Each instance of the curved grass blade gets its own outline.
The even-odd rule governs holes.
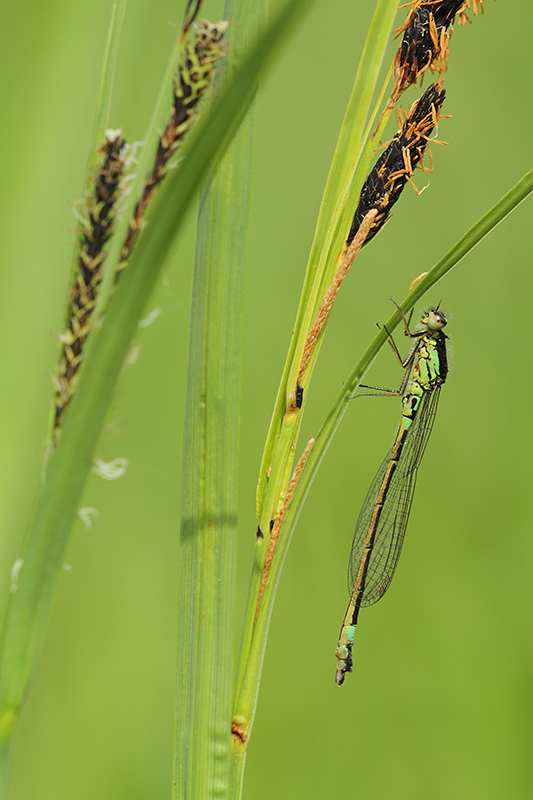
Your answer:
[[[317,434],[314,445],[304,465],[288,506],[277,545],[276,556],[268,575],[266,589],[255,623],[257,640],[252,667],[259,676],[266,643],[263,631],[268,630],[278,583],[292,535],[311,485],[335,433],[348,407],[350,398],[377,356],[387,342],[387,332],[392,333],[401,321],[400,311],[396,311],[377,334],[348,376]],[[399,307],[406,315],[422,296],[450,271],[509,214],[533,192],[533,170],[531,170],[482,217],[460,239],[415,286]],[[248,681],[252,685],[254,676],[248,676]]]
[[[279,439],[282,429],[287,402],[288,387],[296,384],[296,376],[290,377],[301,360],[296,357],[297,348],[303,349],[305,338],[327,285],[331,282],[337,259],[350,225],[348,220],[355,210],[357,198],[352,198],[352,206],[348,203],[355,166],[360,155],[361,144],[368,135],[368,120],[374,117],[378,105],[370,112],[372,97],[375,92],[397,6],[395,0],[378,0],[366,39],[359,66],[325,187],[313,242],[310,253],[294,328],[265,446],[260,469],[256,503],[258,522],[264,524],[261,519],[267,486],[267,471],[274,461],[274,453],[283,445],[288,452],[297,434],[291,430],[284,432],[284,444]],[[276,481],[276,474],[270,476],[269,486],[271,495],[276,494],[275,485],[286,487],[291,466],[290,461],[281,472],[281,481]]]
[[[153,206],[151,225],[141,239],[100,327],[94,329],[89,340],[86,357],[81,369],[78,388],[67,411],[60,441],[50,459],[26,538],[17,591],[10,596],[2,637],[0,660],[0,785],[5,796],[10,746],[13,730],[45,639],[60,581],[63,561],[98,437],[132,338],[148,297],[165,259],[184,221],[185,214],[216,153],[227,143],[250,104],[254,86],[276,47],[307,4],[302,0],[292,0],[276,17],[214,107],[209,119],[200,124],[180,169],[173,171]]]
[[[311,291],[317,298],[322,281],[325,261],[330,256],[335,261],[338,251],[332,255],[331,241],[344,207],[344,194],[348,191],[360,147],[361,136],[368,118],[370,105],[396,10],[396,3],[391,0],[378,0],[372,24],[366,41],[363,61],[358,72],[354,89],[345,117],[341,139],[332,163],[320,213],[323,223],[319,223],[307,271],[294,332],[283,374],[263,455],[257,492],[257,512],[260,523],[266,531],[273,517],[272,508],[276,506],[289,480],[295,441],[301,420],[301,414],[286,415],[288,377],[294,364],[295,351],[299,341],[303,345],[310,321],[309,316],[315,303],[311,298]],[[232,765],[235,773],[242,776],[247,745],[255,713],[268,626],[263,611],[265,605],[270,608],[265,596],[270,590],[271,580],[265,587],[259,610],[256,615],[257,602],[260,595],[264,567],[268,552],[268,538],[258,538],[239,665],[233,723],[234,732]],[[322,254],[320,264],[317,254]],[[231,791],[237,791],[233,783]],[[339,187],[343,187],[339,198]],[[270,478],[267,486],[267,472]]]
[[[88,169],[89,175],[91,165],[98,159],[98,149],[104,140],[105,132],[108,126],[111,100],[111,95],[121,30],[127,4],[127,0],[117,0],[113,4],[111,17],[105,51],[96,109],[96,113]]]

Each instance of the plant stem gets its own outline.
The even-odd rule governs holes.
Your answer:
[[[395,311],[373,340],[343,384],[343,388],[334,402],[317,435],[288,505],[277,543],[275,557],[270,568],[258,614],[252,603],[257,595],[250,592],[251,597],[247,613],[247,627],[251,632],[246,662],[241,660],[233,725],[236,733],[232,747],[232,768],[235,774],[244,769],[247,743],[253,722],[267,634],[278,584],[293,533],[307,495],[323,458],[348,406],[349,400],[356,388],[387,341],[387,331],[392,332],[402,320],[399,311]],[[533,191],[533,169],[492,208],[479,220],[461,238],[414,287],[400,306],[405,315],[423,295],[458,263]],[[251,588],[260,584],[262,572],[260,562],[255,562]],[[239,798],[240,794],[233,794],[231,800]]]
[[[399,311],[395,311],[370,344],[344,382],[341,390],[321,426],[288,506],[277,549],[277,560],[273,566],[277,570],[276,583],[295,527],[306,497],[323,458],[349,404],[349,400],[380,351],[386,345],[388,337],[387,332],[393,332],[402,319]],[[424,295],[430,289],[447,274],[521,203],[533,192],[533,170],[531,170],[461,237],[457,243],[418,281],[400,305],[405,316]]]
[[[180,557],[177,700],[173,793],[174,800],[203,800],[227,797],[229,781],[229,757],[234,661],[234,593],[236,568],[238,471],[239,461],[241,334],[244,275],[244,257],[249,201],[255,109],[253,104],[235,137],[201,193],[193,291],[185,433]],[[225,79],[230,79],[264,23],[264,2],[235,0],[226,4],[225,17],[230,20],[230,41]]]
[[[378,0],[366,39],[364,48],[325,187],[315,234],[310,253],[293,333],[263,454],[257,489],[257,517],[261,526],[268,524],[267,518],[274,510],[271,504],[278,505],[280,501],[279,492],[275,491],[273,483],[279,470],[279,486],[286,486],[290,472],[296,438],[283,437],[293,451],[282,450],[280,441],[281,429],[287,423],[286,410],[293,403],[297,374],[307,334],[325,293],[333,277],[358,200],[358,196],[364,177],[354,186],[354,175],[391,73],[389,72],[372,113],[369,113],[398,3],[393,0]],[[313,359],[306,380],[307,387],[314,363]],[[296,437],[299,429],[299,423],[292,428]]]
[[[18,577],[18,587],[10,596],[3,629],[0,664],[0,776],[7,777],[9,743],[44,642],[59,589],[64,557],[99,434],[129,347],[155,281],[183,223],[188,208],[213,159],[222,147],[228,144],[239,120],[247,111],[253,89],[272,52],[300,11],[304,0],[292,0],[275,19],[213,108],[208,121],[200,125],[186,148],[180,168],[171,174],[153,204],[151,220],[110,303],[101,325],[92,330],[76,391],[69,405],[61,435],[50,460],[28,529],[23,552],[24,563]],[[0,789],[0,798],[5,798],[7,787],[5,783]]]
[[[275,591],[271,574],[277,574],[280,558],[278,549],[265,583],[263,596],[256,612],[269,545],[270,526],[282,505],[290,474],[302,414],[293,401],[296,383],[289,385],[288,380],[292,369],[296,377],[308,331],[328,285],[320,292],[326,280],[331,282],[350,222],[340,231],[340,222],[346,214],[346,205],[356,165],[363,151],[377,107],[369,114],[370,105],[383,59],[397,4],[389,0],[378,0],[360,65],[326,186],[314,243],[311,251],[295,327],[262,460],[257,497],[258,520],[263,537],[257,540],[238,675],[232,728],[233,732],[231,767],[232,798],[240,797],[248,741],[254,719],[267,634]],[[353,211],[358,203],[355,195],[352,199]]]

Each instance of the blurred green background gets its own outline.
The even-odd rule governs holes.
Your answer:
[[[531,362],[530,348],[532,207],[529,199],[428,296],[450,314],[452,366],[421,473],[404,550],[394,585],[382,603],[362,613],[354,650],[354,672],[339,692],[334,683],[334,650],[347,599],[346,568],[356,517],[374,472],[391,443],[399,417],[398,402],[370,398],[353,403],[315,481],[288,556],[273,618],[245,783],[245,799],[323,798],[339,793],[349,798],[415,800],[530,798],[533,791],[531,745],[533,706],[533,598]],[[157,799],[170,797],[176,642],[176,572],[188,318],[195,219],[192,213],[186,233],[147,307],[164,310],[151,326],[139,330],[140,357],[124,374],[96,454],[103,459],[129,458],[128,474],[113,484],[91,475],[82,505],[97,508],[101,516],[90,532],[77,523],[52,630],[17,733],[11,800]],[[0,599],[3,605],[39,478],[54,367],[76,225],[70,204],[81,192],[110,7],[110,1],[29,0],[2,6],[0,59],[2,124],[0,354],[2,366],[0,436]],[[408,187],[384,232],[360,255],[337,300],[308,399],[301,442],[314,434],[350,368],[392,308],[388,297],[403,299],[413,278],[428,268],[533,165],[530,43],[533,10],[528,0],[489,2],[484,16],[453,34],[446,87],[448,95],[438,135],[450,145],[433,147],[435,174],[415,176],[419,187],[431,184],[419,198]],[[323,186],[373,6],[368,0],[318,0],[264,83],[260,97],[244,320],[240,543],[236,634],[240,635],[254,543],[254,492],[261,453],[291,330]],[[141,140],[184,4],[169,0],[130,0],[125,21],[110,124]],[[374,384],[397,386],[401,372],[385,350],[367,377]],[[220,19],[222,3],[206,1],[204,16]]]

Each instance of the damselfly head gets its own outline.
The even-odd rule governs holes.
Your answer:
[[[437,308],[433,307],[427,309],[422,315],[420,322],[420,326],[425,326],[432,331],[438,331],[447,325],[447,319],[443,313]]]

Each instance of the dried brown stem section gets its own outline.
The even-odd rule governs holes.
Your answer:
[[[304,372],[315,348],[318,337],[325,323],[341,285],[355,259],[365,242],[378,211],[374,208],[369,211],[362,221],[356,234],[346,250],[342,261],[323,299],[318,312],[306,338],[298,375],[298,384],[302,380]]]
[[[203,0],[188,0],[187,6],[185,11],[183,24],[182,29],[182,40],[184,39],[190,28],[197,16],[203,3]]]
[[[409,287],[409,291],[411,291],[417,283],[425,277],[428,273],[429,272],[423,272],[413,280]]]
[[[257,619],[261,601],[266,583],[267,578],[279,537],[279,535],[286,511],[293,492],[305,462],[315,440],[311,439],[308,443],[297,464],[288,486],[284,500],[270,533],[269,546],[262,575],[256,608],[255,617]]]

